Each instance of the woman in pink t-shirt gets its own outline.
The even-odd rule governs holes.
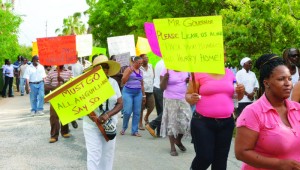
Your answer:
[[[170,152],[171,156],[177,156],[178,154],[175,148],[175,143],[181,151],[187,151],[181,141],[182,137],[189,132],[189,124],[191,116],[191,110],[190,106],[185,99],[185,95],[187,88],[188,72],[181,72],[170,70],[163,69],[161,75],[160,80],[161,78],[160,89],[164,90],[163,95],[163,115],[162,117],[160,135],[163,137],[168,136],[170,141],[171,146],[171,150]]]
[[[244,109],[237,121],[237,131],[235,143],[235,152],[236,158],[244,162],[242,166],[243,170],[269,169],[292,170],[300,170],[300,113],[299,115],[300,104],[296,102],[288,100],[292,89],[291,75],[289,69],[285,66],[282,58],[274,54],[265,54],[258,59],[255,66],[259,70],[260,76],[259,80],[261,97],[255,102]]]
[[[225,68],[225,74],[194,73],[195,79],[195,88],[193,88],[193,84],[190,79],[188,90],[186,95],[186,99],[191,105],[196,104],[196,108],[191,121],[191,130],[192,140],[196,154],[191,166],[192,170],[206,170],[211,165],[212,170],[226,170],[227,166],[227,159],[230,148],[234,126],[234,120],[232,114],[234,110],[233,96],[234,92],[234,86],[235,76],[231,70]],[[244,88],[243,84],[238,84],[236,91],[240,100],[243,96]]]

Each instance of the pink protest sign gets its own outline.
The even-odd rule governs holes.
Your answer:
[[[145,24],[144,22],[144,26],[146,35],[147,38],[152,51],[154,54],[160,57],[162,56],[160,50],[158,41],[154,25],[153,23],[146,22]]]

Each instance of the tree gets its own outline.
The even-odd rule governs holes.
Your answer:
[[[284,48],[293,46],[298,48],[300,44],[299,37],[300,29],[299,25],[300,13],[300,0],[279,0],[275,1],[269,0],[114,0],[116,1],[103,0],[99,1],[95,0],[87,0],[90,4],[90,14],[89,25],[93,28],[92,33],[96,42],[102,46],[106,45],[107,37],[116,36],[127,34],[133,34],[136,36],[144,36],[144,22],[153,22],[153,19],[162,18],[187,17],[215,15],[223,15],[223,28],[224,42],[228,56],[228,60],[232,65],[237,66],[242,57],[248,56],[254,58],[266,53],[276,53],[280,56]]]
[[[58,28],[54,32],[60,36],[65,35],[80,35],[86,33],[86,30],[85,25],[81,20],[81,13],[79,12],[77,12],[72,15],[74,16],[69,16],[68,18],[64,18],[63,21],[63,25],[62,30]]]
[[[265,53],[275,53],[281,56],[283,49],[290,47],[299,47],[299,22],[291,14],[289,6],[285,0],[270,1],[252,0],[253,1],[245,0],[237,1],[229,0],[225,3],[229,6],[225,9],[222,9],[220,13],[224,16],[224,25],[223,29],[226,46],[229,52],[231,62],[237,66],[242,57],[248,56],[254,59]],[[299,9],[299,5],[293,3],[293,7]]]
[[[4,59],[10,59],[13,61],[17,59],[19,49],[17,33],[20,25],[22,21],[20,17],[15,15],[9,10],[10,8],[10,4],[4,4],[6,7],[0,10],[0,52],[1,50],[0,57],[0,65],[4,65]],[[2,4],[2,1],[0,0],[0,4]]]

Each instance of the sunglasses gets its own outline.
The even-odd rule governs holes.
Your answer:
[[[299,54],[293,54],[288,57],[293,58],[294,58],[298,57],[299,59]]]

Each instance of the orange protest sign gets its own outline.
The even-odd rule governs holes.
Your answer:
[[[65,36],[53,37],[41,38],[37,38],[38,51],[40,63],[43,65],[60,65],[67,64],[76,63],[77,59],[76,52],[76,39],[74,35],[72,36]]]

